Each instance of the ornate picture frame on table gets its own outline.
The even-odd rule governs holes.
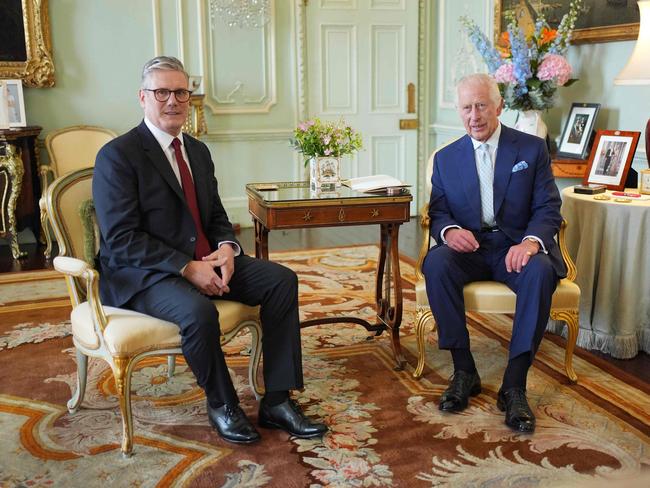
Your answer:
[[[635,1],[619,2],[621,1],[604,2],[600,0],[584,0],[584,11],[579,15],[572,36],[572,44],[607,42],[637,39],[639,32],[639,23],[640,17],[638,7]],[[523,2],[519,0],[495,0],[495,13],[494,30],[496,38],[506,29],[507,23],[505,16],[508,11],[514,11],[520,25],[526,30],[526,26],[534,23],[539,14],[544,14],[551,27],[557,28],[559,20],[569,10],[570,0],[542,0],[536,3],[542,6],[537,12],[530,2]]]
[[[26,118],[23,94],[22,84],[21,80],[0,80],[0,128],[26,127]]]
[[[609,190],[619,191],[624,189],[627,176],[631,166],[641,132],[613,130],[599,130],[596,135],[589,159],[589,164],[583,180],[583,184],[605,184]]]
[[[557,156],[576,159],[585,159],[589,152],[589,145],[596,118],[600,108],[600,103],[573,103],[566,123],[564,127],[558,148]]]

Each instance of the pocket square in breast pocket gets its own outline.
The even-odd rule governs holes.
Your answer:
[[[525,161],[521,161],[519,162],[513,166],[512,171],[512,173],[518,172],[528,168],[528,163]]]

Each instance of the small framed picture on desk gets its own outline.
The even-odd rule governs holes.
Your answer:
[[[627,176],[630,169],[641,132],[612,130],[598,130],[589,159],[589,165],[582,184],[604,184],[610,190],[620,191],[624,189]]]
[[[562,157],[578,159],[585,159],[589,151],[589,145],[593,129],[600,105],[596,103],[573,103],[566,123],[564,127],[557,154],[558,157]]]
[[[26,127],[26,122],[25,109],[23,95],[22,84],[21,80],[15,79],[0,80],[0,128]]]

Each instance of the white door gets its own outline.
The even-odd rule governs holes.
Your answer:
[[[308,103],[309,116],[326,120],[343,119],[363,136],[364,149],[351,157],[347,156],[342,161],[342,174],[344,178],[387,173],[411,184],[414,194],[417,188],[417,130],[413,128],[400,129],[400,121],[407,119],[415,120],[417,72],[418,32],[418,0],[309,0],[306,7]],[[411,209],[412,214],[418,213],[414,202]]]

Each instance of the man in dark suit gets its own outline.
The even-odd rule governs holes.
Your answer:
[[[465,319],[463,288],[469,281],[496,280],[504,283],[516,293],[517,299],[508,363],[498,395],[498,407],[506,412],[506,423],[513,429],[524,432],[534,432],[535,418],[526,399],[526,381],[528,370],[541,341],[549,316],[551,299],[559,278],[567,273],[554,237],[561,223],[560,198],[551,170],[546,144],[542,139],[503,126],[498,119],[504,105],[496,83],[489,75],[477,74],[463,78],[458,85],[458,110],[467,134],[435,154],[429,210],[431,234],[439,243],[430,250],[423,264],[430,307],[438,325],[439,348],[451,350],[454,373],[438,407],[444,411],[461,411],[467,407],[469,397],[480,394],[481,383],[470,349],[470,341]]]
[[[235,300],[250,305],[260,305],[263,333],[264,377],[266,392],[259,409],[259,424],[265,427],[280,428],[299,438],[320,437],[327,429],[324,424],[312,422],[289,396],[289,390],[303,387],[298,306],[298,282],[294,272],[278,264],[249,257],[243,253],[220,199],[209,149],[202,143],[180,131],[188,113],[188,76],[178,59],[161,56],[148,61],[143,69],[139,99],[144,111],[144,121],[135,128],[105,145],[97,155],[93,181],[93,195],[101,236],[100,254],[101,272],[100,291],[102,299],[108,305],[128,308],[179,324],[183,354],[206,395],[209,421],[223,439],[237,443],[252,443],[261,438],[240,407],[220,345],[219,317],[211,299]]]

